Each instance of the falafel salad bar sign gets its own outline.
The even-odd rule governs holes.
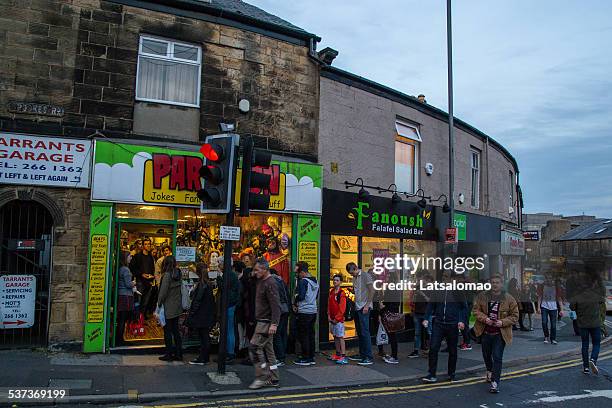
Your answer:
[[[46,137],[6,133],[0,133],[0,184],[37,185],[51,187],[62,187],[89,188],[89,174],[91,163],[91,141],[87,140]]]

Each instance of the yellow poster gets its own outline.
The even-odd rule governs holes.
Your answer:
[[[87,319],[87,323],[99,323],[103,321],[105,293],[105,285],[107,258],[108,254],[107,251],[108,237],[105,235],[92,235],[90,260],[89,281]]]
[[[182,205],[196,206],[200,204],[200,200],[197,196],[197,189],[189,189],[187,186],[188,180],[185,175],[180,175],[176,177],[179,179],[173,189],[170,188],[170,181],[173,176],[169,174],[161,176],[154,174],[153,160],[149,160],[145,162],[144,168],[143,199],[144,202]],[[191,184],[197,183],[197,186],[194,185],[190,186],[199,188],[200,180],[195,181],[195,176],[194,180]],[[155,178],[159,177],[159,187],[155,189]]]
[[[304,261],[308,263],[309,268],[309,272],[314,276],[318,276],[318,242],[314,241],[301,241],[298,245],[298,261]]]

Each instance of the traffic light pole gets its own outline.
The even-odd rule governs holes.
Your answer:
[[[218,366],[217,370],[218,374],[225,374],[227,350],[227,339],[228,327],[227,314],[229,299],[230,281],[229,277],[232,267],[231,262],[233,241],[229,240],[224,240],[224,249],[223,258],[224,262],[223,269],[223,286],[221,289],[221,305],[220,328],[220,332],[218,354]],[[232,179],[231,192],[230,211],[227,213],[225,225],[230,226],[234,226],[235,206],[236,178],[237,174],[238,160],[234,160],[231,181]],[[232,149],[238,149],[237,143],[232,146]]]

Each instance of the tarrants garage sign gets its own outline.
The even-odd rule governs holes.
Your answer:
[[[0,184],[41,185],[41,186],[58,187],[89,188],[89,171],[91,164],[91,141],[76,139],[53,138],[5,133],[0,133]]]

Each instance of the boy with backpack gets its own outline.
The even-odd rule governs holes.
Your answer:
[[[328,318],[330,326],[330,331],[334,339],[336,350],[335,354],[331,355],[331,360],[336,362],[337,364],[344,365],[348,364],[348,359],[346,356],[345,342],[344,338],[345,334],[344,320],[347,307],[347,299],[345,291],[341,287],[342,277],[338,274],[333,277],[333,288],[330,289],[328,303]]]

